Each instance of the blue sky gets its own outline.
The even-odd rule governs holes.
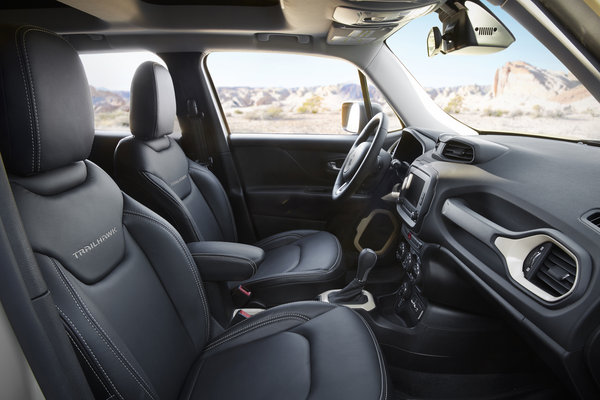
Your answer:
[[[214,53],[208,56],[208,67],[214,82],[216,86],[245,86],[262,87],[266,86],[285,87],[314,86],[345,82],[358,82],[358,75],[356,67],[352,64],[343,60],[323,57],[286,54],[264,53]]]
[[[426,54],[426,38],[431,26],[442,27],[435,13],[412,21],[387,41],[390,47],[421,84],[426,87],[454,86],[468,84],[491,84],[496,69],[507,62],[520,60],[545,69],[556,70],[566,70],[558,60],[532,36],[499,7],[492,6],[488,6],[510,30],[517,39],[508,49],[494,54],[476,56],[460,55],[439,55],[429,59]],[[214,53],[208,57],[209,70],[217,86],[244,86],[263,87],[267,86],[286,87],[311,86],[358,81],[356,69],[345,61],[327,58],[267,53]],[[163,63],[156,55],[148,52],[118,53],[108,55],[81,55],[91,85],[116,90],[128,90],[134,71],[140,63],[149,59]]]
[[[466,55],[440,54],[431,58],[427,57],[426,40],[428,33],[432,26],[437,26],[441,29],[442,25],[436,13],[431,14],[413,21],[404,27],[387,41],[389,46],[415,77],[424,87],[454,86],[474,83],[481,84],[491,84],[497,68],[509,61],[523,61],[541,68],[557,71],[567,71],[559,60],[524,28],[499,7],[491,6],[486,3],[488,7],[508,28],[517,40],[508,48],[495,54],[472,56]]]

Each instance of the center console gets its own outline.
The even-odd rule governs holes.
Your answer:
[[[421,284],[424,272],[422,260],[429,246],[417,236],[423,220],[427,214],[435,191],[437,172],[428,163],[417,160],[410,166],[399,191],[394,191],[386,197],[387,201],[394,201],[398,215],[403,222],[399,241],[392,261],[386,259],[387,268],[395,269],[399,284],[393,292],[374,296],[364,289],[368,273],[375,265],[377,257],[371,249],[363,249],[358,260],[357,277],[344,288],[325,292],[319,297],[320,301],[329,302],[369,312],[378,309],[372,316],[378,318],[383,318],[393,325],[405,327],[413,327],[424,318],[429,304],[423,293]],[[402,272],[398,273],[397,267],[402,268]]]
[[[423,296],[420,284],[423,275],[422,260],[424,246],[423,242],[409,229],[405,226],[402,227],[402,237],[395,254],[396,260],[404,271],[404,278],[397,292],[388,301],[393,301],[393,312],[408,326],[414,326],[422,319],[427,307],[427,299]]]
[[[402,184],[396,205],[397,212],[404,223],[401,230],[401,238],[395,253],[395,261],[405,273],[397,291],[390,295],[382,297],[380,303],[382,307],[382,312],[388,314],[401,324],[409,327],[414,326],[423,318],[428,306],[427,300],[422,292],[421,281],[424,274],[422,260],[426,250],[426,245],[416,234],[424,217],[428,212],[435,190],[435,185],[437,178],[437,172],[427,164],[416,161],[410,168]]]

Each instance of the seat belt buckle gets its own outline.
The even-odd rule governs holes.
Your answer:
[[[240,308],[244,306],[250,301],[252,294],[252,292],[250,291],[242,285],[238,285],[238,287],[232,291],[232,298],[233,302],[236,307]]]
[[[242,309],[239,309],[235,314],[231,320],[229,325],[230,327],[248,319],[252,317],[252,315]]]
[[[207,168],[212,171],[213,165],[214,165],[214,161],[213,157],[209,156],[205,162],[203,162],[199,160],[197,162],[201,165]]]

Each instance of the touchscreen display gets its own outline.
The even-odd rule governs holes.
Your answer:
[[[425,183],[426,182],[414,174],[410,174],[413,175],[409,181],[410,182],[408,186],[405,191],[404,196],[407,201],[414,207],[416,208],[421,194]]]

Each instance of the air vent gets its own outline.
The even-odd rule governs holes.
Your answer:
[[[588,223],[591,227],[597,229],[595,230],[600,230],[600,211],[595,210],[587,214],[582,217],[584,221],[584,222]]]
[[[456,161],[471,163],[474,159],[474,150],[470,145],[456,141],[448,141],[445,145],[442,150],[442,156],[449,160]]]
[[[576,261],[558,246],[550,242],[546,242],[532,251],[525,260],[523,269],[526,279],[530,280],[532,283],[549,294],[556,297],[560,297],[568,293],[572,288],[575,282],[577,272]]]

